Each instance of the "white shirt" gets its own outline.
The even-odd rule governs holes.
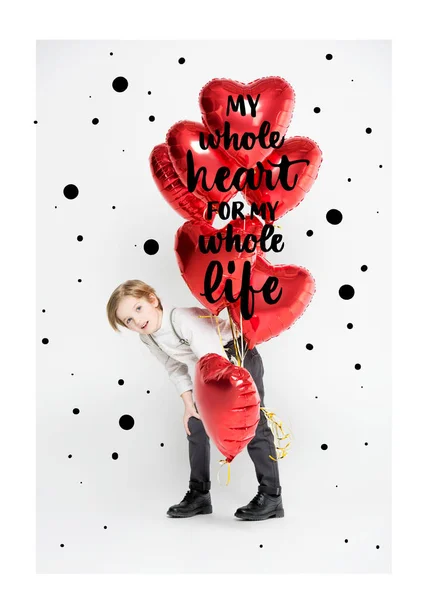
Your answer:
[[[163,303],[163,312],[161,326],[154,334],[139,334],[141,340],[165,367],[171,380],[175,385],[179,395],[186,391],[193,389],[194,370],[197,362],[203,356],[209,353],[215,353],[228,358],[223,347],[233,338],[230,322],[215,316],[208,309],[196,307],[176,307],[172,316],[173,323],[178,336],[188,340],[190,346],[181,342],[172,329],[170,320],[171,312],[174,307]],[[218,332],[219,328],[221,335],[221,342]],[[151,339],[150,335],[155,339],[156,343]]]

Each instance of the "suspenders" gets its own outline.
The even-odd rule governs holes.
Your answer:
[[[171,311],[170,316],[171,327],[172,327],[174,333],[183,345],[184,344],[190,346],[190,344],[187,339],[181,338],[180,337],[174,327],[172,316],[175,309],[174,307]],[[152,340],[157,346],[159,348],[160,348],[159,344],[156,341],[152,336],[150,333],[149,336]]]

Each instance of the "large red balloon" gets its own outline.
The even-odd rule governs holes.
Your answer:
[[[179,121],[168,130],[166,138],[169,153],[173,166],[184,186],[188,188],[188,165],[187,152],[191,151],[194,164],[194,176],[202,166],[206,169],[206,186],[213,189],[208,191],[202,187],[202,178],[200,174],[195,189],[191,192],[201,199],[220,202],[227,202],[238,193],[238,189],[233,185],[229,191],[220,191],[214,183],[219,168],[229,168],[230,176],[224,179],[225,188],[230,187],[234,176],[239,167],[233,159],[219,149],[212,148],[202,149],[200,145],[200,135],[203,134],[206,141],[209,132],[202,124],[189,121]],[[239,182],[243,185],[246,175],[244,171]]]
[[[262,164],[265,169],[272,171],[272,183],[278,182],[274,190],[267,189],[265,174],[263,177],[257,190],[252,190],[246,185],[244,196],[248,203],[254,202],[259,208],[264,202],[269,202],[272,206],[278,202],[275,212],[275,219],[269,219],[269,211],[266,212],[266,223],[271,223],[281,217],[287,212],[296,207],[304,198],[311,188],[317,176],[322,160],[322,154],[320,149],[314,141],[305,137],[297,136],[288,139],[280,149],[275,149]],[[291,162],[298,160],[306,160],[309,164],[302,162],[289,166],[286,181],[289,187],[295,187],[291,190],[286,190],[278,179],[281,167],[272,166],[271,163],[280,164],[283,155]],[[255,183],[257,184],[259,180],[256,170]]]
[[[196,364],[194,378],[194,395],[197,408],[208,436],[216,445],[221,454],[225,456],[227,462],[231,462],[235,457],[254,438],[257,426],[260,419],[260,399],[256,385],[251,375],[245,368],[234,365],[225,358],[217,354],[209,353],[201,358]]]
[[[302,267],[294,265],[273,265],[257,254],[255,263],[252,267],[250,282],[253,288],[258,289],[262,288],[268,277],[273,276],[278,278],[278,286],[272,294],[273,299],[277,297],[282,287],[282,293],[278,302],[274,304],[266,304],[261,293],[254,294],[254,307],[253,316],[247,320],[242,317],[242,331],[241,327],[240,300],[229,306],[230,315],[247,342],[249,349],[278,335],[292,326],[295,321],[303,314],[312,299],[315,289],[315,282],[310,273]]]
[[[240,144],[243,136],[246,133],[259,135],[261,125],[266,120],[269,124],[269,133],[266,137],[269,147],[269,135],[274,131],[279,132],[277,144],[285,134],[290,123],[294,106],[294,91],[288,82],[280,77],[265,77],[246,84],[228,79],[213,79],[204,86],[200,92],[199,99],[203,122],[214,135],[217,129],[221,135],[224,131],[226,122],[230,124],[230,135],[236,134]],[[221,138],[221,148],[237,161],[241,165],[247,168],[252,168],[258,161],[262,161],[272,152],[273,147],[263,148],[258,139],[251,148],[252,140],[248,140],[248,148],[234,149],[232,143],[228,148],[224,148],[224,140]],[[241,105],[245,111],[244,117],[239,110],[235,112],[227,105],[230,97],[236,106],[239,96],[243,97]],[[257,100],[257,104],[253,110],[253,117],[251,109]]]
[[[217,229],[203,221],[188,221],[181,226],[176,233],[174,249],[181,274],[195,298],[214,314],[218,315],[229,303],[223,293],[227,278],[230,279],[234,298],[238,296],[241,288],[242,278],[242,272],[246,259],[253,264],[260,248],[258,244],[253,252],[240,252],[233,247],[230,251],[226,251],[226,246],[224,240],[218,253],[209,252],[205,254],[199,249],[199,236],[204,236],[207,244],[209,238],[219,235],[225,236],[227,226],[231,224],[233,235],[240,235],[242,243],[245,236],[252,233],[259,236],[263,227],[262,223],[255,217],[251,218],[247,215],[245,219],[245,230],[243,219],[235,219],[221,229]],[[211,304],[202,294],[204,290],[204,282],[208,266],[213,260],[221,262],[223,272],[220,282],[213,295],[217,297],[223,296],[216,302]],[[230,275],[227,266],[230,261],[235,261],[235,271]],[[216,274],[214,273],[213,282]]]
[[[198,219],[206,218],[205,213],[207,205],[207,199],[203,200],[189,192],[176,173],[169,156],[167,145],[165,143],[155,146],[151,153],[149,158],[151,173],[158,189],[171,207],[184,218],[189,219]],[[212,223],[215,217],[215,214],[208,222]]]

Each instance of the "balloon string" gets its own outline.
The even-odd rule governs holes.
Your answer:
[[[227,463],[228,465],[228,472],[226,486],[229,485],[230,479],[230,463],[227,459],[223,459],[218,462],[222,465],[221,466],[217,473],[217,480],[220,485],[222,485],[219,478],[220,469]]]
[[[232,319],[229,308],[228,306],[227,309],[229,317],[230,325],[232,332],[235,351],[236,357],[238,362],[238,366],[242,366],[242,359],[236,339],[235,325]]]
[[[279,446],[279,442],[286,439],[290,437],[291,434],[289,433],[285,435],[282,426],[282,421],[277,422],[275,413],[270,411],[263,407],[259,410],[263,411],[274,436],[275,446],[277,453],[277,458],[273,458],[270,454],[269,457],[276,462],[281,459],[285,457],[287,454],[286,450],[290,447],[290,442],[288,442],[286,446],[282,447]],[[278,434],[280,430],[282,437]]]
[[[217,330],[219,338],[219,341],[222,349],[222,353],[227,359],[227,354],[224,348],[223,340],[222,337],[219,325],[218,317],[216,314],[215,316],[217,324]],[[212,318],[213,315],[198,315],[199,318]]]

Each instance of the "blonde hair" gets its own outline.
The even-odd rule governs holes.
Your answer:
[[[159,303],[158,308],[164,310],[160,299],[157,295],[154,288],[142,281],[138,280],[127,280],[115,289],[108,300],[106,308],[108,321],[113,329],[118,332],[121,333],[117,325],[120,325],[127,328],[125,324],[117,315],[116,312],[120,301],[126,296],[131,296],[138,299],[143,298],[150,302],[150,294],[152,294],[158,299]]]

